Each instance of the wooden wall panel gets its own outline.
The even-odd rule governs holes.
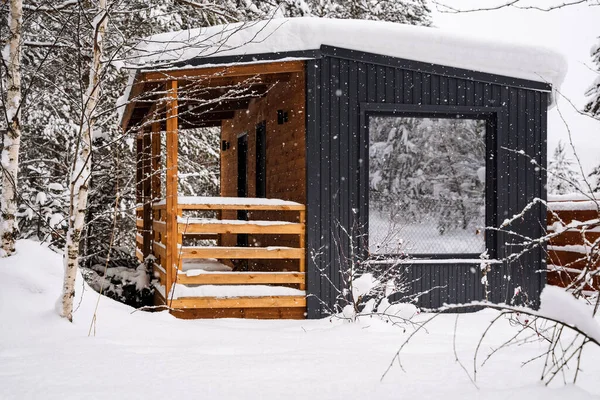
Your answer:
[[[223,121],[221,139],[230,142],[230,149],[221,152],[221,195],[237,197],[237,138],[245,132],[248,136],[248,197],[256,197],[256,125],[266,120],[266,197],[293,201],[306,204],[305,107],[305,80],[304,73],[294,73],[289,82],[276,83],[264,98],[253,100],[247,110],[238,111],[233,119]],[[298,238],[291,235],[272,236],[250,235],[249,240],[250,246],[254,243],[264,246],[298,246]],[[251,269],[264,270],[298,270],[297,261],[286,261],[270,260],[248,265]],[[255,213],[249,215],[249,219],[272,219],[296,221],[298,213]],[[235,245],[236,241],[235,235],[222,235],[222,245]],[[278,109],[287,112],[288,122],[279,125],[277,115]],[[223,218],[236,219],[236,212],[223,213]]]

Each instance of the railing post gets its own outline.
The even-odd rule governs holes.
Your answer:
[[[142,128],[142,180],[142,192],[143,214],[143,230],[142,234],[143,238],[143,253],[144,261],[151,252],[152,227],[151,190],[151,134],[146,129]]]
[[[299,221],[302,226],[302,231],[299,236],[299,247],[305,251],[302,257],[299,261],[299,272],[305,273],[306,267],[306,223],[305,219],[306,211],[302,209],[299,213]],[[299,285],[299,290],[305,290],[305,283]]]
[[[165,264],[166,278],[165,292],[167,305],[170,305],[170,298],[171,288],[174,281],[174,266],[176,262],[178,253],[178,238],[177,225],[178,203],[177,199],[178,193],[178,103],[177,96],[178,82],[174,80],[167,83],[167,91],[168,95],[166,106],[167,119],[166,120],[166,226],[166,260]]]

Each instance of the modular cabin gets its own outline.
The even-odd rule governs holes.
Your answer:
[[[318,318],[335,311],[348,292],[355,269],[394,270],[404,283],[395,300],[412,298],[421,307],[429,308],[487,298],[493,301],[510,301],[517,288],[534,305],[546,280],[544,247],[524,248],[524,238],[540,237],[545,227],[546,209],[536,198],[545,199],[547,111],[552,101],[552,88],[564,78],[565,60],[552,51],[527,46],[475,40],[436,29],[381,22],[298,18],[218,26],[153,36],[139,47],[137,68],[124,95],[123,130],[137,136],[138,162],[137,254],[140,260],[150,260],[157,280],[156,303],[169,305],[179,317]],[[208,127],[220,130],[220,170],[219,197],[184,197],[178,187],[178,140]]]

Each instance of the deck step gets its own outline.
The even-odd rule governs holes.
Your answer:
[[[210,284],[211,285],[228,285],[237,284],[241,285],[254,284],[305,284],[305,273],[297,272],[217,272],[219,273],[210,272],[202,273],[197,275],[189,276],[185,273],[180,272],[177,277],[177,283],[181,284],[190,285]]]
[[[230,308],[260,308],[283,307],[306,307],[306,296],[266,296],[264,297],[241,297],[227,298],[205,297],[199,297],[179,298],[170,301],[170,307],[177,309],[207,309]]]
[[[304,233],[304,224],[284,221],[263,221],[225,220],[193,218],[178,217],[178,234],[204,234],[208,233],[219,234],[300,234]]]
[[[180,248],[181,250],[181,257],[185,259],[202,258],[229,259],[304,259],[305,255],[305,248],[280,247],[237,247],[215,246],[198,246],[194,247],[188,246],[184,246]]]

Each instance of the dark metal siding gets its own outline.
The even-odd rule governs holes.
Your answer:
[[[492,153],[494,157],[493,187],[488,199],[490,222],[498,226],[506,219],[520,212],[535,197],[545,198],[545,173],[531,162],[530,158],[545,167],[546,159],[546,115],[549,86],[540,83],[344,50],[322,47],[320,59],[307,60],[307,182],[308,266],[309,318],[319,317],[331,311],[343,286],[342,270],[344,257],[350,253],[350,242],[338,225],[352,232],[354,227],[368,224],[368,131],[361,128],[361,107],[366,103],[377,103],[419,106],[421,111],[458,107],[488,109],[497,115]],[[433,264],[429,265],[418,264],[410,268],[412,276],[419,277],[412,290],[423,291],[437,285],[445,287],[422,297],[420,304],[427,307],[437,307],[447,302],[455,303],[479,299],[483,296],[479,272],[473,274],[470,268],[478,264]],[[510,301],[514,287],[521,286],[535,304],[545,281],[545,274],[538,272],[545,267],[544,248],[537,248],[505,265],[490,277],[493,301]],[[545,224],[545,210],[539,203],[509,228],[518,234],[530,237],[539,237]],[[490,246],[499,259],[521,251],[522,237],[499,232]]]
[[[417,303],[421,308],[437,308],[444,304],[466,304],[483,298],[485,289],[481,282],[481,278],[478,265],[469,263],[445,264],[416,264],[396,265],[396,269],[405,279],[407,291],[390,296],[392,301],[410,301],[416,293],[420,293]],[[496,289],[490,293],[490,301],[499,302],[504,298],[501,288],[508,288],[506,265],[496,264],[488,276],[490,286],[494,285]]]

